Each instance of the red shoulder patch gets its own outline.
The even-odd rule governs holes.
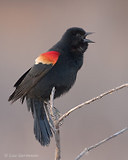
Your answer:
[[[42,63],[43,64],[50,64],[54,65],[57,61],[59,57],[60,53],[56,51],[47,51],[49,52],[43,53],[38,57],[36,58],[35,63],[36,64]]]

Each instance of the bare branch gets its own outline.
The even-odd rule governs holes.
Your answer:
[[[75,160],[80,160],[81,156],[82,157],[90,151],[98,147],[104,143],[105,143],[110,140],[125,132],[128,131],[128,127],[125,128],[119,131],[107,138],[99,142],[94,145],[90,146],[89,148],[85,148],[76,158]]]
[[[61,121],[68,116],[74,111],[81,108],[85,105],[87,105],[93,102],[102,98],[103,97],[126,87],[128,87],[128,83],[127,83],[125,84],[124,84],[108,91],[103,93],[98,96],[91,99],[82,103],[71,109],[60,117],[58,119],[58,113],[57,115],[58,110],[56,113],[54,106],[54,99],[55,91],[55,87],[53,87],[50,97],[50,102],[49,107],[50,105],[50,111],[49,118],[51,126],[54,132],[56,145],[55,154],[55,160],[60,160],[61,158],[60,140],[60,135],[59,126]],[[121,134],[128,130],[128,127],[127,127],[123,129],[107,138],[88,148],[86,148],[77,156],[75,160],[79,160],[82,156],[86,154],[90,151],[96,148],[102,144]]]
[[[53,87],[50,97],[50,113],[52,117],[52,124],[54,132],[56,145],[55,154],[55,160],[60,160],[61,158],[60,141],[60,134],[59,127],[59,123],[56,122],[58,122],[58,118],[56,113],[54,109],[54,99],[55,91],[55,87]]]
[[[50,104],[51,108],[51,112],[54,116],[54,110],[53,112],[54,104],[54,99],[55,91],[55,87],[53,87],[52,90],[50,97]]]
[[[71,109],[60,117],[58,121],[58,123],[59,123],[70,114],[74,111],[78,109],[79,109],[85,105],[89,104],[95,101],[100,99],[105,96],[111,94],[116,91],[117,91],[126,87],[128,87],[128,83],[127,83],[125,84],[124,84],[115,88],[103,93],[98,96],[91,99],[82,103]]]
[[[55,137],[56,146],[55,153],[55,160],[60,160],[61,159],[61,155],[60,142],[60,137],[59,124],[58,123],[54,126],[56,126]]]

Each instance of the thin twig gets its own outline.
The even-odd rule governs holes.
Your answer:
[[[54,131],[56,145],[55,156],[55,160],[60,160],[61,158],[60,140],[60,136],[59,125],[61,121],[65,118],[71,113],[76,110],[84,106],[85,105],[89,104],[95,101],[100,99],[105,96],[111,94],[116,91],[126,87],[128,87],[128,83],[124,84],[120,86],[103,93],[98,96],[91,99],[83,103],[78,105],[75,107],[71,109],[60,117],[59,120],[54,110],[54,102],[55,86],[52,90],[50,98],[50,111],[51,117],[53,117],[54,119],[51,118],[52,120]],[[88,152],[104,143],[113,138],[126,131],[127,129],[128,131],[128,127],[127,127],[122,130],[105,139],[94,145],[88,148],[86,148],[79,154],[75,160],[79,160],[82,156]]]
[[[55,152],[55,160],[60,160],[61,158],[61,154],[60,141],[60,137],[59,124],[57,123],[56,122],[55,129],[56,127],[55,136],[56,147]]]
[[[52,118],[56,119],[56,116],[54,112],[54,99],[55,91],[55,87],[53,87],[52,90],[50,97],[50,113],[52,117]]]
[[[126,131],[128,131],[128,127],[125,128],[119,131],[105,139],[99,142],[94,145],[90,146],[89,148],[85,148],[76,158],[75,160],[78,160],[90,151],[98,147],[104,143],[105,143],[110,140],[123,133]]]
[[[59,123],[57,123],[58,121],[57,115],[54,110],[54,99],[55,91],[55,87],[53,87],[50,97],[50,113],[53,118],[53,122],[52,120],[54,131],[56,145],[55,154],[55,160],[60,160],[61,158],[60,142],[60,134],[59,127]]]
[[[100,99],[105,96],[111,94],[116,91],[117,91],[126,87],[128,87],[128,83],[127,83],[125,84],[124,84],[115,88],[103,93],[98,96],[91,99],[82,103],[71,109],[60,117],[58,121],[58,123],[59,123],[70,114],[74,111],[81,108],[82,107],[95,101]]]

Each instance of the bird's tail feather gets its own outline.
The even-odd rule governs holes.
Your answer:
[[[44,146],[49,144],[50,142],[50,137],[52,137],[52,132],[48,121],[44,107],[44,105],[43,101],[38,100],[36,99],[26,98],[27,101],[27,105],[29,110],[31,109],[33,115],[34,121],[34,133],[36,138],[40,143],[40,144]]]

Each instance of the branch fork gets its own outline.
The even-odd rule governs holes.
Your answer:
[[[55,87],[53,87],[50,97],[50,103],[47,103],[48,106],[47,113],[50,125],[54,133],[56,145],[55,154],[55,160],[59,160],[61,159],[61,155],[60,140],[60,123],[68,116],[73,112],[93,102],[113,93],[124,88],[128,87],[128,83],[124,84],[108,91],[101,94],[100,95],[93,98],[78,105],[74,107],[61,116],[57,114],[59,113],[56,108],[55,110],[54,103]],[[105,139],[99,142],[94,145],[90,146],[89,148],[85,148],[75,159],[76,160],[78,160],[85,155],[90,151],[98,147],[104,143],[110,140],[127,131],[128,131],[128,127],[125,127],[125,128],[119,131]]]

